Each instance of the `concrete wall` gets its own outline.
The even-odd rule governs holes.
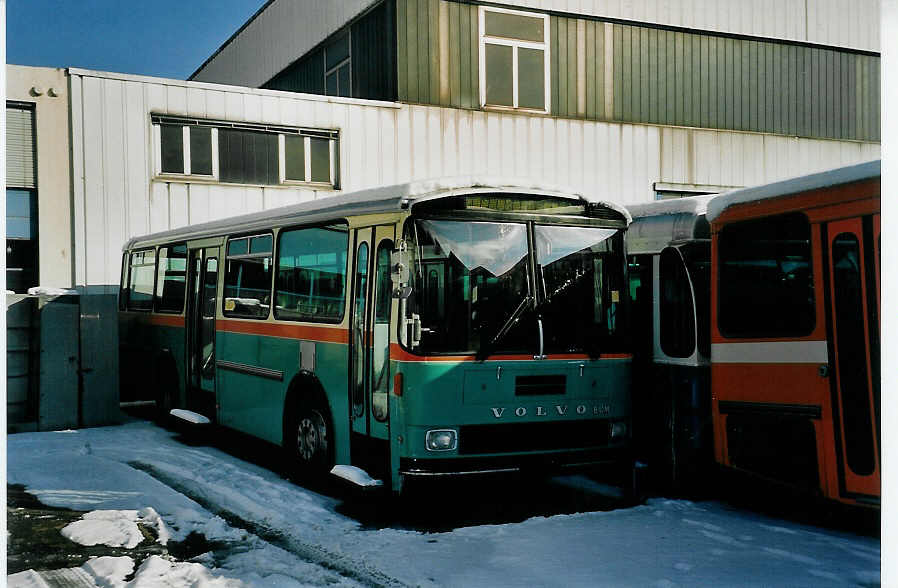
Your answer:
[[[68,80],[64,70],[8,65],[7,70],[7,100],[34,103],[37,158],[38,229],[39,251],[39,277],[40,285],[54,287],[70,287],[74,285],[73,274],[71,186],[69,141]]]

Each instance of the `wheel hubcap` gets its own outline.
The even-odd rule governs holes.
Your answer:
[[[297,432],[297,450],[301,459],[307,462],[313,461],[317,456],[322,455],[326,452],[327,446],[326,429],[323,417],[316,410],[303,415],[298,423]]]

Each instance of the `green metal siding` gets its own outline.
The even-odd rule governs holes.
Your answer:
[[[397,0],[397,38],[398,93],[400,101],[463,108],[479,108],[479,57],[478,12],[476,5],[436,0]],[[448,30],[448,49],[442,53],[440,46],[440,29]],[[441,11],[441,4],[445,4],[445,10]],[[442,79],[442,71],[447,79]]]
[[[821,138],[879,140],[879,57],[824,48],[704,35],[644,27],[614,24],[614,120],[741,130]],[[576,22],[572,19],[557,18],[557,36],[552,43],[560,50],[552,65],[567,72],[577,57],[570,54],[570,38],[560,38],[569,27],[563,21]],[[553,75],[553,81],[557,80],[561,100],[553,109],[553,115],[574,116],[563,100],[565,84],[562,75]]]

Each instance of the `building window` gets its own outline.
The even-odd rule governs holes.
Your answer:
[[[160,154],[159,169],[162,174],[188,175],[217,177],[216,160],[213,156],[218,138],[217,129],[206,126],[170,124],[157,125],[159,136]]]
[[[152,119],[156,144],[156,170],[159,175],[187,176],[226,183],[261,185],[298,184],[316,184],[339,188],[338,144],[339,132],[334,130],[309,129],[186,119],[154,115]]]
[[[325,48],[325,95],[351,97],[350,52],[350,35],[348,30],[344,35],[336,39]]]
[[[482,106],[504,107],[549,112],[549,57],[548,52],[549,20],[547,15],[536,14],[496,8],[481,7],[479,12],[480,26],[480,97]]]
[[[263,234],[230,239],[227,248],[226,270],[224,288],[224,302],[223,315],[233,317],[264,319],[269,315],[272,281],[272,248],[273,238],[271,234]]]
[[[38,285],[38,249],[37,200],[35,190],[6,189],[6,210],[7,218],[6,241],[7,245],[6,258],[6,269],[7,289],[20,293],[26,293],[29,287]]]

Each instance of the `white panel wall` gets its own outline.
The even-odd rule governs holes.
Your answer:
[[[806,139],[751,133],[598,122],[341,99],[178,81],[77,71],[72,74],[73,150],[77,285],[116,284],[119,280],[121,245],[133,236],[329,196],[335,192],[290,188],[178,182],[154,178],[150,112],[337,129],[341,131],[341,178],[344,192],[448,175],[480,174],[537,178],[544,182],[571,186],[598,199],[630,204],[651,200],[653,182],[746,186],[880,157],[880,144]]]
[[[552,11],[762,37],[806,42],[880,52],[880,0],[490,0],[495,4],[545,11]],[[194,80],[259,87],[371,5],[376,0],[275,0],[197,73]]]
[[[275,0],[212,58],[193,79],[197,81],[205,81],[254,87],[259,87],[299,57],[310,50],[357,15],[373,4],[376,0]]]

